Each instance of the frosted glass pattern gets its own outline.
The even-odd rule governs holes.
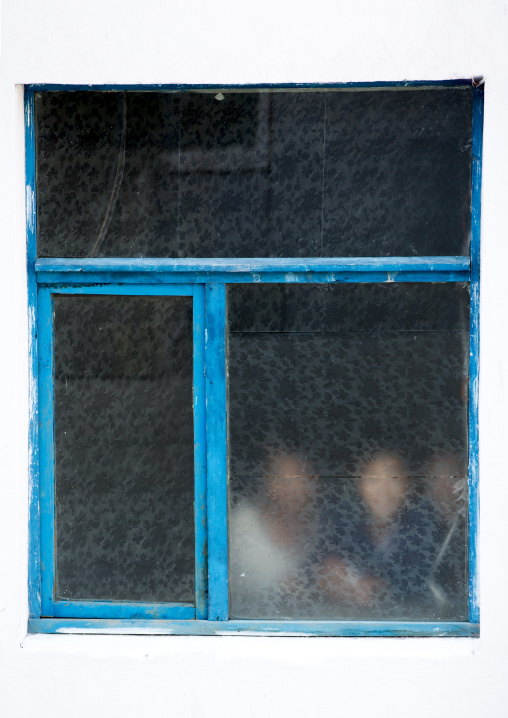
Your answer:
[[[230,571],[231,617],[270,618],[422,620],[467,620],[467,407],[469,295],[466,284],[367,284],[363,285],[237,285],[229,289],[229,391]]]
[[[54,297],[56,542],[56,592],[59,599],[138,601],[194,601],[193,421],[192,404],[192,298],[180,297],[64,296]]]
[[[177,93],[46,92],[36,95],[38,250],[39,257],[291,257],[465,255],[469,254],[472,108],[471,87],[354,91],[193,92]]]

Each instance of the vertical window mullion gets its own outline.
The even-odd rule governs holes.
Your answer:
[[[207,488],[206,465],[206,403],[205,370],[205,288],[203,284],[193,286],[194,338],[194,348],[193,352],[194,362],[194,448],[195,483],[195,581],[196,619],[204,619],[208,618],[207,577],[208,573],[207,558]]]
[[[207,460],[208,553],[208,620],[228,620],[228,557],[227,534],[227,455],[226,382],[226,297],[224,284],[207,284],[205,289],[206,303],[205,353],[207,425],[206,430]]]

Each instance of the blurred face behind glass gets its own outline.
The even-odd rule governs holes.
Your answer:
[[[271,502],[280,510],[285,513],[297,513],[304,509],[312,498],[313,477],[310,469],[304,457],[296,453],[289,452],[279,454],[271,458],[268,463],[268,480],[267,495]]]
[[[382,525],[388,523],[395,515],[403,503],[407,488],[407,473],[403,461],[398,457],[389,453],[382,453],[375,456],[364,466],[359,484],[359,493],[372,517],[377,523]]]

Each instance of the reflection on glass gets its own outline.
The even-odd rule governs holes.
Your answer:
[[[472,87],[347,91],[136,92],[46,92],[36,95],[38,254],[42,257],[291,257],[467,255],[469,250],[472,111]]]
[[[379,285],[236,286],[229,289],[230,587],[232,617],[391,620],[466,620],[467,428],[468,291],[466,285]]]
[[[180,297],[68,296],[54,297],[55,463],[57,598],[64,599],[140,601],[194,601],[193,434],[192,395],[192,298]]]

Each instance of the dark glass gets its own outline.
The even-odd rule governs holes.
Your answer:
[[[472,88],[453,88],[346,91],[203,92],[167,93],[46,92],[36,95],[38,254],[42,257],[286,257],[468,255],[469,248],[472,111]]]
[[[399,284],[346,285],[235,285],[228,289],[230,536],[231,616],[241,618],[375,619],[392,620],[467,620],[467,512],[469,292],[466,284]]]
[[[54,297],[55,456],[56,506],[56,596],[61,599],[194,602],[194,529],[192,373],[192,298],[186,297],[68,296]]]
[[[472,88],[454,90],[418,90],[335,94],[326,96],[326,157],[324,165],[323,233],[322,256],[358,256],[465,255],[469,254],[472,127]]]

